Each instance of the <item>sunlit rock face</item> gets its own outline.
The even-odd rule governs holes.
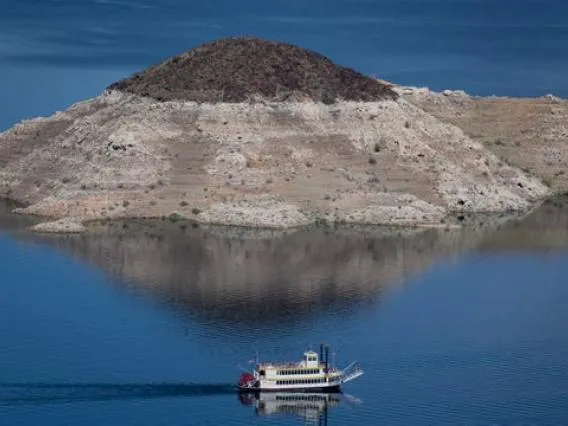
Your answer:
[[[514,167],[449,119],[463,105],[446,102],[445,115],[430,105],[437,99],[458,98],[468,105],[469,97],[460,94],[448,96],[426,93],[428,102],[388,84],[335,64],[318,54],[298,47],[253,39],[211,42],[113,84],[103,93],[51,116],[23,121],[0,135],[0,195],[25,204],[19,212],[47,217],[50,224],[36,228],[56,231],[56,224],[77,224],[59,229],[81,230],[79,222],[108,218],[157,218],[174,215],[192,219],[200,223],[286,229],[322,222],[385,225],[441,225],[447,215],[457,212],[489,212],[524,211],[549,194],[550,188],[522,167]],[[478,126],[493,127],[486,121]]]

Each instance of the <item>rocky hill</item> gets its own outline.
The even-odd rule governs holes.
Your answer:
[[[25,121],[0,134],[0,195],[26,204],[19,212],[68,219],[62,222],[68,230],[81,230],[77,222],[103,218],[136,217],[184,217],[200,222],[247,226],[284,228],[320,222],[439,226],[460,212],[494,212],[524,210],[551,193],[540,174],[517,163],[475,135],[454,115],[465,114],[476,101],[463,94],[463,105],[448,96],[427,91],[421,98],[413,91],[374,80],[334,64],[323,57],[294,46],[247,39],[206,44],[111,86],[100,96],[75,105],[51,117]],[[211,67],[231,63],[236,53],[249,59],[259,55],[259,70],[273,69],[270,74],[246,76],[253,68],[235,69],[235,82],[228,81],[226,73],[210,73]],[[223,97],[192,97],[197,91],[224,90]],[[490,134],[498,117],[491,116],[485,120],[484,133]],[[566,102],[559,101],[555,108],[566,113]],[[566,149],[561,131],[557,149]],[[283,71],[277,68],[285,62],[292,67]],[[435,107],[440,101],[448,107]],[[546,156],[545,150],[533,154]]]
[[[279,101],[290,99],[332,103],[338,99],[358,101],[377,101],[385,99],[394,99],[398,96],[391,88],[352,69],[337,65],[327,58],[315,52],[290,44],[253,38],[228,38],[206,43],[186,53],[174,57],[121,81],[112,84],[109,89],[151,97],[159,101],[234,102],[253,101],[258,98]]]

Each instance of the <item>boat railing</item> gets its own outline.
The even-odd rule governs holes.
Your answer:
[[[304,365],[300,362],[263,362],[258,364],[259,367],[263,368],[267,367],[280,368],[300,368]]]

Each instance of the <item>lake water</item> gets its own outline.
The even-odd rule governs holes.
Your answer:
[[[568,98],[568,80],[565,76],[568,68],[568,3],[563,0],[274,0],[268,2],[253,0],[182,1],[177,0],[3,0],[0,18],[0,131],[24,118],[50,114],[68,107],[71,103],[98,95],[112,82],[207,41],[220,37],[250,35],[295,43],[322,53],[337,62],[400,84],[428,86],[436,90],[461,89],[480,95],[539,96],[551,93]]]
[[[521,221],[483,220],[464,230],[393,233],[382,229],[257,235],[160,223],[120,223],[80,236],[36,236],[25,231],[28,219],[8,214],[10,207],[0,203],[0,425],[295,425],[307,422],[334,425],[568,425],[568,213],[550,205]],[[251,35],[291,42],[319,51],[335,61],[400,84],[461,89],[480,95],[539,96],[549,92],[568,97],[568,3],[561,0],[311,0],[236,1],[126,0],[4,0],[0,14],[0,131],[29,116],[48,115],[99,93],[116,80],[211,39],[236,35]],[[345,394],[311,401],[289,401],[263,396],[261,401],[239,399],[232,386],[257,349],[263,359],[297,359],[308,344],[331,343],[338,366],[358,359],[366,374],[345,387]]]
[[[4,203],[0,209],[0,341],[0,423],[14,425],[218,425],[222,424],[287,425],[306,424],[353,425],[559,425],[568,423],[568,221],[568,208],[548,205],[521,219],[489,218],[475,219],[463,230],[396,231],[380,228],[325,230],[261,234],[221,228],[196,228],[166,221],[102,224],[84,235],[35,235],[24,230],[31,220],[9,214],[11,207]],[[285,401],[263,395],[261,401],[240,399],[232,388],[239,374],[258,351],[262,359],[297,359],[311,343],[315,349],[321,341],[331,344],[339,367],[358,359],[366,374],[345,386],[343,394],[327,396],[315,402]]]

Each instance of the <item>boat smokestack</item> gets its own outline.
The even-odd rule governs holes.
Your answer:
[[[323,351],[324,351],[323,347],[324,347],[323,343],[320,343],[320,347],[319,360],[321,362],[323,362]]]
[[[325,350],[325,360],[326,372],[329,371],[329,346],[326,345]]]

